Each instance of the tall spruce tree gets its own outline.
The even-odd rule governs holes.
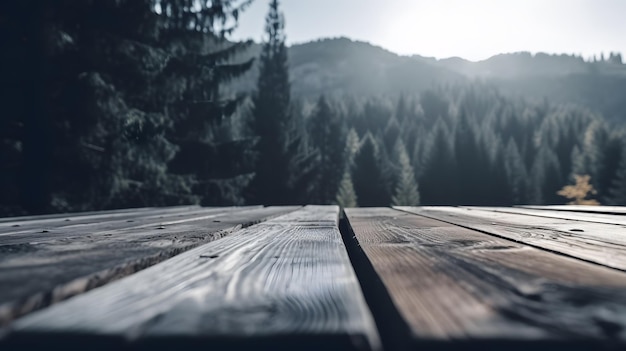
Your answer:
[[[401,140],[398,140],[394,148],[394,153],[399,171],[393,198],[392,196],[392,204],[396,206],[415,206],[419,204],[419,196],[418,187],[410,160],[404,144]]]
[[[512,137],[507,144],[504,155],[503,165],[496,165],[496,167],[500,166],[504,166],[512,195],[513,204],[522,204],[527,202],[527,191],[529,179],[528,177],[528,173],[524,164],[516,143]]]
[[[344,161],[344,149],[345,143],[344,138],[345,132],[340,117],[333,109],[323,94],[318,100],[315,111],[309,120],[309,133],[310,141],[319,153],[320,163],[316,170],[317,178],[313,201],[322,204],[329,204],[334,202],[340,182],[342,178]]]
[[[336,198],[336,203],[340,206],[344,208],[353,207],[357,207],[357,198],[356,194],[352,180],[350,171],[347,169],[344,174],[340,183],[338,192]]]
[[[451,205],[458,204],[458,186],[455,175],[454,152],[451,143],[451,135],[445,123],[442,119],[438,119],[429,135],[429,139],[425,153],[424,170],[421,178],[419,182],[421,186],[422,203],[436,205]]]
[[[184,175],[190,175],[195,178],[194,193],[201,197],[202,205],[221,205],[244,204],[242,191],[249,182],[253,168],[249,150],[253,143],[253,139],[237,139],[229,122],[243,100],[243,96],[223,96],[220,90],[221,85],[246,73],[252,65],[252,59],[241,62],[233,62],[233,58],[249,47],[250,42],[229,43],[224,36],[235,28],[228,23],[238,18],[239,13],[249,5],[250,0],[216,0],[205,2],[189,0],[160,0],[162,28],[160,36],[171,54],[170,61],[160,82],[163,87],[161,99],[167,103],[167,110],[174,126],[169,129],[168,137],[178,145],[179,151],[169,165],[173,172]]]
[[[205,195],[201,189],[192,190],[194,176],[199,179],[197,169],[192,169],[184,175],[172,174],[170,162],[187,149],[181,125],[188,122],[198,131],[196,140],[206,141],[208,132],[204,124],[208,120],[221,120],[235,104],[219,99],[215,87],[251,65],[225,65],[226,57],[235,50],[219,43],[238,15],[250,1],[220,0],[201,2],[190,0],[127,0],[107,1],[85,0],[50,0],[24,3],[23,8],[15,8],[16,21],[0,21],[15,31],[26,30],[33,40],[29,38],[24,53],[31,60],[42,61],[36,64],[24,62],[29,73],[19,79],[27,81],[28,89],[18,89],[30,101],[15,114],[22,120],[22,152],[17,162],[22,174],[22,204],[29,212],[81,210],[117,207],[166,205],[192,202]],[[190,164],[202,164],[208,153],[196,152]],[[197,124],[193,119],[200,115],[204,118]],[[189,112],[193,107],[198,113]]]
[[[372,135],[369,133],[364,136],[359,150],[355,157],[352,179],[358,200],[359,206],[367,207],[378,206],[388,206],[391,202],[391,198],[383,172],[381,168],[380,152],[378,144]]]
[[[257,91],[253,99],[254,106],[252,112],[251,131],[258,138],[255,149],[256,153],[255,174],[248,190],[249,202],[269,205],[307,202],[311,188],[317,154],[310,149],[300,126],[301,118],[294,119],[291,103],[287,50],[285,45],[284,16],[279,10],[279,0],[271,0],[265,28],[267,37],[261,52]]]

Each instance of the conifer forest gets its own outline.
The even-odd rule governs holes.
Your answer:
[[[32,0],[11,0],[0,3],[0,78],[0,216],[137,207],[200,204],[204,206],[314,204],[338,204],[345,207],[403,205],[469,205],[564,204],[570,201],[564,194],[577,183],[587,186],[589,198],[602,205],[626,205],[626,68],[617,54],[590,61],[569,55],[543,57],[581,68],[580,72],[557,78],[528,78],[486,79],[464,75],[442,64],[417,57],[397,57],[378,48],[346,39],[325,40],[288,47],[289,19],[284,17],[279,0],[269,0],[262,43],[230,39],[253,0]],[[366,61],[377,54],[377,62],[397,61],[384,79]],[[518,53],[512,60],[533,59]]]

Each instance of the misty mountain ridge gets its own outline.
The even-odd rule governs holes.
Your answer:
[[[495,86],[505,93],[531,98],[547,99],[556,102],[577,104],[602,113],[610,120],[626,121],[622,111],[626,111],[626,65],[621,63],[621,57],[611,56],[603,62],[585,61],[581,56],[562,54],[531,53],[527,52],[500,54],[484,60],[475,62],[457,57],[439,59],[417,55],[403,56],[369,43],[341,37],[322,39],[290,46],[288,50],[292,91],[295,96],[307,99],[314,99],[321,94],[332,96],[359,96],[412,94],[450,84],[465,84],[478,80]],[[249,74],[233,83],[232,88],[238,91],[253,91],[259,72],[256,66]],[[260,44],[254,44],[240,59],[258,56],[261,48]]]

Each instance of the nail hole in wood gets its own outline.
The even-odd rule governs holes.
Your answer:
[[[200,255],[200,258],[207,258],[212,259],[217,258],[220,256],[217,254],[214,254],[210,255]]]

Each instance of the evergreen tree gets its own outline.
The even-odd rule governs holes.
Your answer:
[[[607,203],[611,205],[626,206],[626,148],[622,149],[620,162],[615,177],[612,182],[609,192],[608,201]]]
[[[395,206],[415,206],[419,204],[419,199],[418,186],[416,182],[414,174],[404,143],[400,140],[398,140],[395,146],[394,151],[398,164],[400,170],[396,184],[394,196],[392,198],[392,204]]]
[[[399,124],[395,117],[391,117],[388,122],[384,132],[384,145],[387,150],[393,151],[397,142],[401,137],[401,132]]]
[[[380,153],[378,144],[372,135],[369,133],[364,136],[359,150],[355,157],[355,163],[352,177],[359,205],[364,207],[381,206],[388,206],[391,201],[389,193],[381,167],[380,162]]]
[[[340,183],[338,192],[336,197],[336,201],[338,205],[344,208],[355,207],[357,206],[357,198],[356,194],[352,180],[350,171],[347,169],[344,174]]]
[[[529,180],[528,173],[524,164],[517,145],[513,139],[509,139],[504,155],[504,163],[503,165],[505,170],[512,195],[513,204],[522,204],[527,202],[527,186]]]
[[[260,59],[260,70],[256,94],[253,99],[254,106],[251,127],[253,134],[258,137],[255,149],[256,153],[255,175],[249,188],[250,201],[267,205],[292,203],[308,201],[313,182],[315,162],[319,155],[311,150],[301,128],[302,119],[293,119],[294,114],[291,108],[291,102],[287,50],[285,45],[284,18],[279,9],[279,0],[272,0],[266,20],[266,28],[267,40],[263,46]]]
[[[561,170],[559,161],[555,153],[546,145],[541,145],[539,149],[531,170],[531,182],[533,191],[530,198],[530,202],[534,204],[557,204],[562,203],[562,198],[559,197],[557,193],[564,185],[564,180],[561,175]]]
[[[425,153],[424,170],[420,179],[422,203],[432,205],[451,205],[458,204],[457,190],[458,186],[455,175],[454,154],[451,144],[450,133],[444,121],[439,118],[430,134],[427,149]]]
[[[251,185],[252,202],[268,205],[288,203],[289,184],[289,162],[287,152],[286,132],[290,127],[290,88],[288,72],[288,59],[285,45],[284,24],[284,18],[278,7],[280,3],[276,0],[272,0],[266,20],[266,41],[263,45],[260,60],[260,72],[257,85],[257,92],[253,99],[254,106],[253,110],[252,131],[258,138],[256,147],[257,157],[254,178]]]
[[[341,180],[344,167],[344,149],[345,145],[344,136],[344,130],[339,116],[331,107],[326,98],[322,95],[318,100],[315,111],[309,121],[309,135],[312,143],[319,153],[320,161],[319,165],[316,170],[317,178],[314,201],[323,204],[331,204],[334,200]]]
[[[490,186],[488,176],[489,166],[489,158],[486,152],[482,149],[477,136],[477,131],[471,122],[469,113],[463,106],[458,119],[454,137],[454,151],[456,162],[456,170],[455,174],[457,178],[458,190],[458,198],[459,204],[476,205],[484,205]]]
[[[227,156],[234,156],[233,150],[210,139],[220,121],[228,116],[236,104],[233,100],[220,99],[218,85],[246,70],[252,63],[225,64],[245,44],[225,44],[224,35],[232,29],[239,14],[251,1],[223,0],[200,2],[189,0],[128,0],[106,1],[84,0],[53,0],[32,2],[12,1],[2,9],[11,8],[11,21],[0,20],[0,26],[6,26],[27,44],[16,48],[17,55],[3,56],[2,60],[16,58],[27,71],[14,76],[32,85],[32,90],[15,87],[30,102],[22,107],[19,100],[14,105],[22,130],[18,132],[22,149],[16,161],[24,182],[18,187],[23,195],[22,205],[31,213],[46,211],[70,211],[118,207],[167,205],[195,202],[206,195],[197,185],[209,179],[199,176],[196,165],[214,164],[213,160],[202,161],[218,153],[215,148],[231,150]],[[228,169],[232,164],[212,166],[211,177],[218,173],[241,174],[240,170]],[[182,163],[181,155],[190,169],[173,175],[174,166]],[[190,152],[188,145],[193,141],[207,147]],[[21,60],[21,52],[27,60],[38,60],[37,64]],[[242,164],[241,155],[229,159]],[[4,43],[3,48],[12,49],[11,43]]]
[[[354,158],[360,147],[360,142],[359,137],[355,129],[351,128],[348,133],[346,138],[346,142],[344,150],[344,161],[345,166],[349,168],[353,167],[354,163]]]

